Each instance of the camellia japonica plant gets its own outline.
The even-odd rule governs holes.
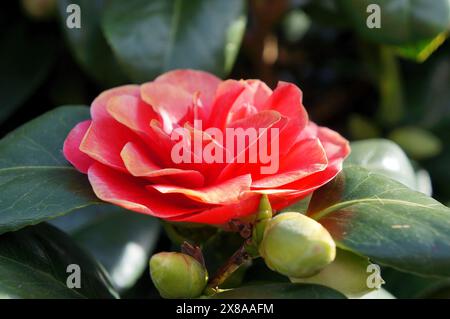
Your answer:
[[[134,284],[148,265],[152,283],[162,298],[357,298],[374,293],[390,296],[382,287],[388,279],[382,276],[385,268],[427,277],[450,277],[450,209],[420,191],[420,179],[406,156],[396,144],[379,138],[351,144],[336,132],[311,122],[302,103],[302,91],[292,83],[280,82],[273,90],[259,80],[222,80],[207,72],[183,69],[166,72],[149,83],[116,87],[99,94],[90,107],[64,106],[49,112],[16,129],[0,141],[0,169],[1,195],[0,231],[7,239],[0,243],[0,260],[0,278],[10,278],[0,281],[0,296],[18,297],[99,298],[117,297]],[[161,227],[171,241],[173,251],[150,253]],[[74,264],[82,271],[79,279],[67,278]],[[119,267],[120,263],[128,263],[132,269]]]

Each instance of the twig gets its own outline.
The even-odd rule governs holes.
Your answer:
[[[207,295],[216,293],[218,291],[218,287],[233,273],[242,265],[246,262],[251,259],[250,255],[247,252],[244,245],[232,255],[222,267],[220,267],[216,274],[211,279],[205,291]]]

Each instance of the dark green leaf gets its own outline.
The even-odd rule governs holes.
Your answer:
[[[309,204],[310,198],[311,200],[311,195],[308,195],[308,196],[289,206],[283,209],[282,208],[282,212],[295,212],[306,213]]]
[[[33,227],[29,227],[19,231],[0,236],[0,298],[112,298],[117,297],[103,269],[88,255],[75,244],[62,232],[48,225],[43,224]],[[81,288],[75,288],[71,289],[67,287],[67,279],[73,272],[67,272],[67,267],[72,264],[80,266],[81,280]]]
[[[106,7],[103,22],[103,27],[106,37],[127,73],[133,80],[141,82],[151,80],[162,72],[177,68],[191,68],[209,71],[221,76],[230,71],[238,51],[245,24],[244,2],[240,0],[193,0],[189,1],[177,0],[155,0],[151,1],[141,0],[111,0]]]
[[[67,231],[77,243],[91,253],[106,269],[116,289],[122,291],[133,286],[142,274],[146,268],[151,254],[156,244],[160,231],[160,224],[158,220],[152,217],[135,213],[110,205],[103,205],[91,207],[75,212],[54,220],[51,223]]]
[[[112,86],[126,82],[126,78],[121,70],[117,61],[103,34],[100,26],[101,14],[104,7],[105,0],[62,0],[58,1],[61,24],[71,49],[76,59],[85,71],[97,81],[107,86]],[[76,4],[80,6],[81,14],[81,28],[68,28],[66,25],[66,20],[69,15],[66,11],[68,4]]]
[[[80,106],[66,106],[51,111],[18,128],[0,141],[0,209],[0,234],[44,221],[87,206],[100,203],[93,193],[86,177],[75,170],[64,158],[62,151],[63,142],[70,130],[79,122],[87,118],[89,113],[88,108]]]
[[[305,284],[281,283],[273,284],[249,286],[233,289],[214,295],[214,299],[345,299],[345,296],[336,291],[326,287],[317,285]]]
[[[431,198],[421,193],[413,191],[402,184],[386,177],[356,166],[347,166],[337,178],[314,193],[307,213],[313,218],[320,221],[330,232],[339,247],[367,256],[376,262],[409,272],[426,275],[443,276],[450,276],[450,209]]]
[[[398,298],[425,298],[444,288],[450,289],[450,279],[445,279],[424,277],[418,276],[408,273],[401,272],[390,268],[382,270],[383,279],[386,281],[385,288]]]

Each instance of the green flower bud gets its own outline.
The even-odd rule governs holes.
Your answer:
[[[195,298],[201,295],[207,283],[207,273],[205,268],[197,260],[190,256],[182,253],[172,252],[162,252],[152,256],[150,260],[150,272],[153,283],[163,298]]]
[[[260,255],[264,258],[265,262],[269,268],[282,274],[290,277],[301,278],[311,276],[317,273],[334,260],[336,252],[335,244],[329,232],[320,224],[314,220],[304,215],[295,212],[281,213],[268,222],[264,233],[264,237],[259,248]]]
[[[344,294],[350,298],[356,298],[366,294],[375,289],[368,288],[367,279],[370,273],[367,272],[367,268],[370,264],[368,258],[359,256],[350,252],[344,250],[338,249],[335,260],[316,275],[306,278],[290,278],[292,282],[307,283],[318,284],[330,287]]]

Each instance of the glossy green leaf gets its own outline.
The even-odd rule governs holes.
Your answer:
[[[424,277],[398,271],[394,269],[389,268],[382,270],[382,275],[386,282],[387,283],[383,286],[397,298],[426,298],[441,290],[446,289],[450,292],[450,279]]]
[[[383,44],[404,45],[410,45],[420,41],[433,39],[439,34],[449,29],[450,25],[450,0],[435,0],[431,1],[427,0],[338,0],[341,6],[351,20],[356,31],[366,38]],[[371,13],[366,10],[370,4],[377,4],[380,8],[381,28],[369,28],[366,22]]]
[[[345,296],[334,290],[323,286],[308,284],[279,283],[275,284],[248,286],[233,289],[214,295],[213,298],[218,299],[345,299]]]
[[[310,198],[311,200],[311,195],[308,195],[308,196],[283,209],[280,211],[285,212],[296,212],[305,213],[307,210],[309,204]]]
[[[396,180],[415,190],[416,188],[416,178],[414,169],[405,153],[403,151],[399,146],[391,141],[383,139],[371,139],[351,143],[351,155],[345,160],[345,165],[355,165],[363,167],[373,172],[378,173]]]
[[[21,17],[16,17],[16,21],[1,25],[2,29],[0,40],[2,47],[0,51],[0,123],[4,121],[31,96],[37,88],[45,79],[50,69],[57,52],[56,39],[51,33],[41,30],[28,22],[24,21]]]
[[[156,218],[127,211],[118,207],[107,205],[101,205],[83,209],[53,220],[52,224],[68,232],[77,243],[96,258],[102,264],[109,274],[112,282],[116,289],[120,291],[131,288],[143,273],[147,266],[148,262],[157,242],[160,231],[160,223]]]
[[[65,159],[62,153],[63,142],[68,133],[76,124],[89,116],[88,108],[80,106],[68,106],[58,108],[39,117],[20,127],[3,138],[0,143],[0,234],[44,221],[87,206],[100,203],[93,193],[86,176],[76,171]]]
[[[191,68],[209,71],[221,76],[229,72],[233,64],[240,45],[245,25],[244,1],[238,0],[193,0],[189,1],[177,0],[155,0],[151,1],[141,0],[111,0],[106,7],[103,19],[103,27],[106,37],[127,74],[134,80],[141,82],[151,80],[162,72],[177,68]]]
[[[337,178],[314,193],[308,209],[308,215],[319,221],[329,230],[339,247],[367,256],[376,262],[409,272],[426,275],[443,276],[450,276],[450,209],[424,194],[412,190],[398,182],[386,177],[356,166],[347,166]]]
[[[0,298],[56,298],[60,299],[85,298],[116,298],[117,294],[112,287],[103,269],[87,254],[74,243],[67,235],[51,226],[44,224],[27,228],[0,236]],[[80,268],[81,288],[68,288],[67,282],[72,283],[68,278],[74,271],[67,271],[68,266],[76,263]]]
[[[62,0],[58,2],[61,26],[71,49],[76,59],[83,69],[98,82],[106,86],[113,86],[123,83],[127,81],[126,77],[120,68],[118,63],[102,32],[100,25],[101,17],[105,2],[104,0]],[[68,28],[66,25],[66,19],[71,15],[65,11],[69,4],[75,4],[79,5],[81,13],[81,28]]]

